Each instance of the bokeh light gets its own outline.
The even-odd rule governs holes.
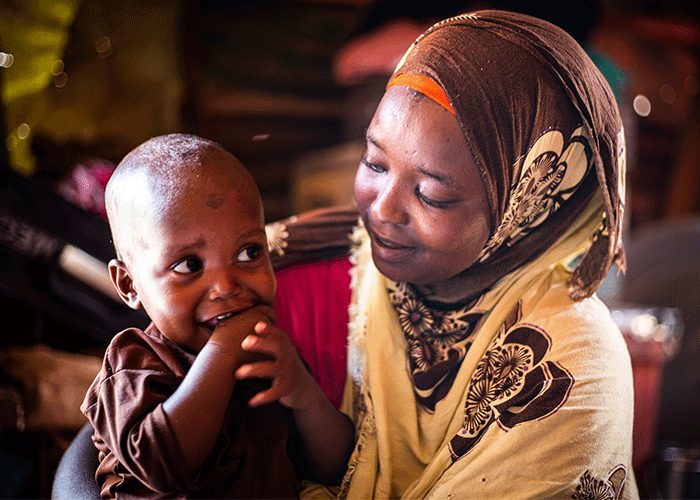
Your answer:
[[[60,88],[64,87],[67,83],[68,81],[68,77],[67,73],[63,72],[60,72],[60,73],[54,76],[54,85],[56,88]]]
[[[633,108],[636,113],[641,117],[645,117],[649,115],[651,111],[651,103],[649,99],[645,96],[640,94],[635,97],[633,101]]]
[[[3,52],[0,52],[0,67],[7,68],[11,67],[13,65],[14,61],[14,56],[11,54]]]
[[[103,36],[95,40],[95,48],[100,58],[105,58],[110,56],[112,52],[113,48],[111,40],[108,36]]]
[[[671,85],[667,84],[662,84],[659,90],[660,99],[667,104],[673,104],[676,100],[676,91]]]
[[[63,61],[59,59],[54,62],[52,66],[51,74],[54,76],[58,76],[59,74],[63,73],[65,68],[64,63]]]
[[[26,140],[29,137],[31,130],[30,126],[26,123],[22,123],[17,127],[16,132],[16,134],[18,138],[22,140]]]

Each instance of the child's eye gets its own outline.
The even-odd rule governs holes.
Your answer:
[[[203,266],[201,260],[196,257],[188,257],[176,263],[171,269],[175,272],[182,274],[186,274],[195,273],[201,270]]]
[[[262,251],[262,247],[256,244],[255,245],[251,245],[244,248],[237,256],[237,260],[240,262],[248,262],[256,260],[260,255]]]

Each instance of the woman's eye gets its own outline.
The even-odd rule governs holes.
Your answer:
[[[454,202],[450,201],[442,201],[436,200],[427,196],[421,192],[419,188],[416,188],[416,194],[419,199],[424,203],[429,206],[437,208],[447,208]]]
[[[189,257],[180,261],[172,267],[173,271],[180,274],[186,274],[195,273],[201,270],[203,266],[201,260],[195,257]]]
[[[375,163],[370,162],[366,157],[363,157],[361,163],[371,170],[378,173],[383,173],[385,170],[385,168]]]
[[[248,262],[256,260],[260,256],[263,248],[259,245],[251,245],[244,248],[237,256],[237,260],[240,262]]]

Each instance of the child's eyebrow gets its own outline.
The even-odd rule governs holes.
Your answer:
[[[174,253],[179,254],[193,252],[204,248],[208,245],[205,239],[201,238],[195,241],[181,244],[176,244],[165,247],[165,254],[172,254]],[[261,236],[266,237],[265,229],[256,227],[238,234],[236,238],[239,239],[244,239],[256,236]]]
[[[265,228],[261,227],[257,227],[244,232],[243,232],[238,235],[238,238],[247,238],[249,237],[262,235],[266,236]]]
[[[385,149],[384,148],[374,136],[370,133],[369,129],[366,130],[365,136],[366,142],[373,144],[374,146],[383,151]]]
[[[169,254],[176,253],[182,253],[191,252],[200,249],[204,248],[206,245],[206,241],[203,239],[199,239],[193,242],[182,244],[176,244],[166,247],[165,253]]]

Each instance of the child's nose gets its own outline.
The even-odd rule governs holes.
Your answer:
[[[211,300],[222,300],[240,294],[240,284],[236,278],[235,273],[231,268],[218,269],[212,284],[209,295]]]

